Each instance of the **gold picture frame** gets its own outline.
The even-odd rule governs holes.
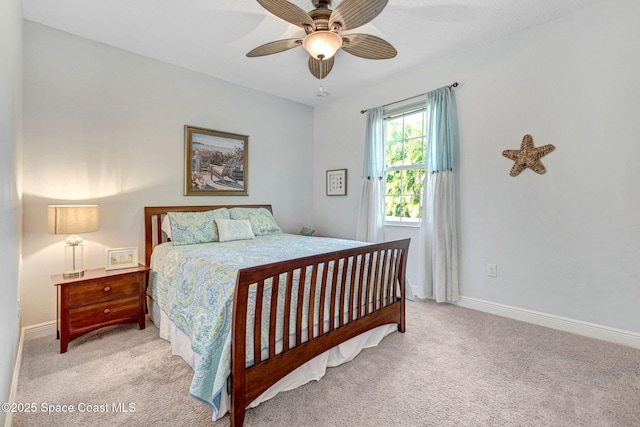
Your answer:
[[[347,195],[347,169],[337,169],[333,170],[326,170],[326,196],[343,196]]]
[[[248,136],[244,135],[196,127],[185,125],[185,186],[184,191],[185,195],[248,195]]]

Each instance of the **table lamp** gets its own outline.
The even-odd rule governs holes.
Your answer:
[[[81,233],[94,232],[98,230],[99,212],[98,205],[50,205],[48,208],[48,230],[50,234],[65,234],[69,235],[65,240],[65,269],[63,275],[64,278],[74,278],[83,277],[84,273],[83,264],[83,254],[82,237],[77,234]]]

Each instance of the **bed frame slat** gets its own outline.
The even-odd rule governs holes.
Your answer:
[[[307,325],[315,325],[315,303],[317,286],[316,286],[318,270],[318,263],[314,263],[312,267],[312,272],[310,284],[310,291],[308,315],[308,320]],[[308,340],[314,339],[315,335],[315,331],[313,327],[308,327]]]
[[[356,306],[357,313],[356,318],[362,317],[365,313],[363,309],[363,298],[364,288],[365,278],[364,280],[365,274],[365,265],[367,262],[367,256],[362,253],[360,263],[359,274],[359,278],[358,283],[361,285],[358,287],[358,291],[357,308]]]
[[[333,331],[335,328],[335,319],[338,314],[336,310],[336,305],[338,282],[338,274],[340,267],[341,269],[340,263],[338,258],[333,261],[333,272],[331,284],[330,304],[329,317],[329,331]]]
[[[261,362],[261,346],[262,314],[263,297],[264,289],[264,280],[260,280],[258,283],[256,293],[256,307],[254,315],[254,359],[254,363],[257,364]]]
[[[370,314],[370,309],[369,302],[371,298],[371,295],[374,277],[374,262],[375,254],[371,254],[369,257],[367,267],[367,277],[366,281],[367,285],[366,290],[364,304],[364,315]]]
[[[291,301],[293,285],[293,279],[294,271],[290,270],[287,275],[285,299],[284,311],[283,328],[282,336],[283,334],[283,351],[288,351],[290,343],[289,344],[290,339],[289,334],[290,329],[291,307]]]
[[[295,335],[295,345],[300,345],[302,341],[302,335],[303,321],[304,297],[306,285],[306,271],[307,269],[305,265],[300,271],[300,276],[298,288],[298,293],[296,313],[295,320],[296,318]]]
[[[340,289],[339,305],[337,314],[338,320],[338,327],[342,327],[345,322],[345,315],[348,315],[345,311],[345,299],[347,298],[348,288],[350,282],[347,281],[345,275],[341,273],[341,281],[339,289]],[[345,258],[343,261],[343,268],[347,269],[347,271],[350,271],[350,258]]]
[[[353,256],[352,259],[351,273],[349,293],[348,300],[348,315],[347,322],[351,323],[354,319],[354,310],[357,308],[354,308],[355,291],[356,289],[355,285],[357,265],[358,256]]]
[[[276,343],[277,321],[277,315],[278,297],[279,289],[280,277],[281,276],[277,275],[272,278],[273,280],[271,286],[270,311],[269,341],[268,347],[269,355],[269,359],[275,357]]]
[[[318,335],[322,335],[324,333],[325,313],[326,293],[326,289],[328,272],[329,260],[322,263],[323,266],[322,279],[320,287],[320,303],[318,313]]]

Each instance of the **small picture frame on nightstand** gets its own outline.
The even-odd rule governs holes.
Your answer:
[[[124,248],[107,249],[107,258],[105,270],[109,270],[136,267],[138,266],[138,247],[128,247]]]
[[[326,195],[329,196],[347,195],[347,169],[338,169],[336,170],[326,170]]]

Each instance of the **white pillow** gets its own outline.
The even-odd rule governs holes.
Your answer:
[[[253,239],[255,238],[250,221],[248,220],[238,220],[214,219],[218,228],[219,238],[219,242],[224,242],[238,240]]]
[[[162,221],[161,225],[161,229],[166,235],[169,241],[170,239],[171,241],[171,227],[169,217],[168,215],[165,215]]]

